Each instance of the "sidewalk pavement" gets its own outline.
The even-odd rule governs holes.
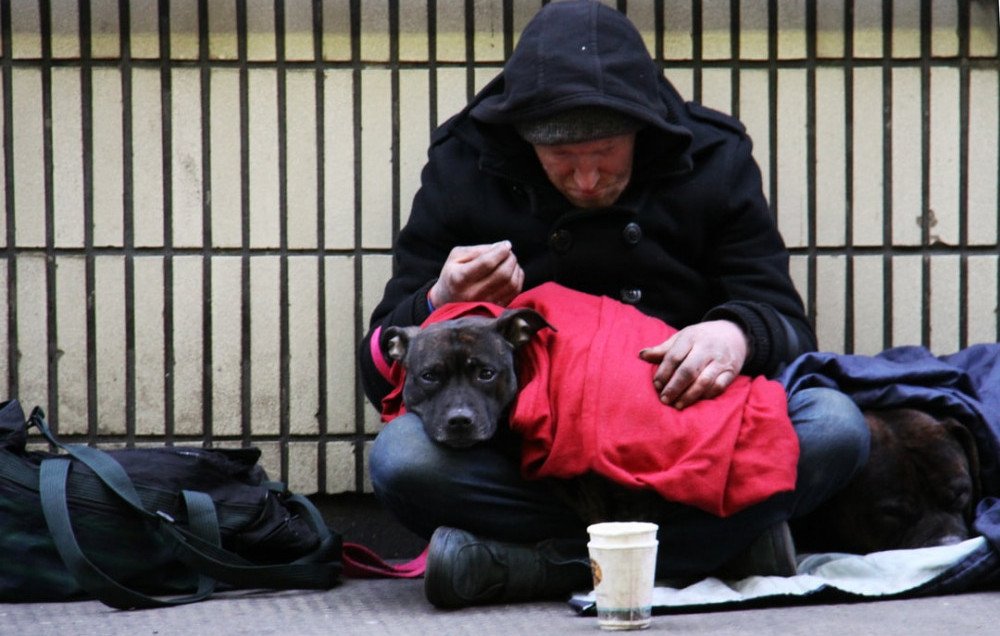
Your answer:
[[[201,603],[173,608],[125,612],[113,610],[95,601],[55,604],[0,604],[0,634],[35,636],[147,636],[210,636],[249,635],[321,636],[397,634],[407,636],[445,636],[455,634],[531,636],[601,634],[596,618],[576,616],[565,602],[545,602],[472,608],[450,611],[436,610],[423,597],[422,580],[382,580],[348,580],[333,590],[271,593],[227,593]],[[864,636],[923,636],[995,634],[1000,630],[1000,592],[984,592],[901,601],[807,606],[656,616],[646,633],[697,635]]]
[[[407,636],[490,635],[570,636],[578,634],[601,634],[596,618],[577,616],[567,603],[559,601],[480,607],[451,611],[436,610],[424,597],[422,580],[371,580],[344,579],[338,587],[327,591],[227,592],[200,603],[165,609],[120,612],[95,601],[66,603],[0,604],[0,636],[231,636],[280,635],[284,636],[399,635]],[[970,636],[1000,633],[1000,590],[902,601],[816,605],[656,616],[646,633],[697,635],[862,636]],[[368,495],[349,495],[314,498],[328,524],[343,534],[345,541],[362,543],[393,562],[412,558],[424,548],[424,542],[401,527]]]

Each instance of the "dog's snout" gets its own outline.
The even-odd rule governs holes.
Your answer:
[[[474,419],[474,415],[471,409],[463,408],[458,408],[449,412],[447,420],[447,424],[448,428],[454,431],[460,431],[468,429],[472,426]]]

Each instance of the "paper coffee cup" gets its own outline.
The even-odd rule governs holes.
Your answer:
[[[651,623],[653,589],[654,585],[657,545],[656,535],[658,528],[657,524],[641,522],[606,522],[588,526],[590,538],[588,546],[593,576],[599,626],[607,630],[627,630],[648,628]]]

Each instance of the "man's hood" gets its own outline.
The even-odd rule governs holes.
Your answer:
[[[481,122],[491,124],[507,124],[544,117],[578,106],[603,106],[626,114],[667,134],[675,152],[683,152],[691,142],[691,132],[677,124],[677,113],[671,113],[663,92],[668,86],[658,65],[652,60],[638,31],[624,14],[597,1],[583,0],[551,3],[542,8],[525,28],[501,75],[494,83],[492,95],[488,91],[470,110],[471,117]]]

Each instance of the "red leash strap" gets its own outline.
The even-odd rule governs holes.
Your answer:
[[[352,578],[418,578],[423,576],[426,566],[427,548],[419,555],[410,561],[395,565],[388,563],[367,547],[359,544],[345,542],[343,546],[342,559],[343,568],[342,572],[345,577]]]

